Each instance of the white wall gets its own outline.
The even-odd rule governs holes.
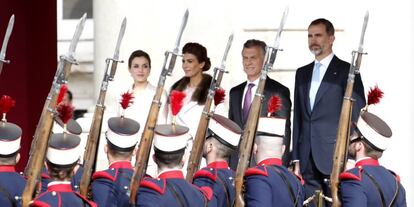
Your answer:
[[[411,175],[414,171],[413,158],[414,154],[410,147],[414,146],[413,108],[414,100],[412,89],[414,80],[412,70],[414,65],[413,30],[413,16],[414,8],[411,0],[391,1],[363,1],[359,0],[339,1],[317,0],[276,1],[272,0],[262,1],[233,0],[225,1],[214,0],[206,1],[199,0],[189,1],[178,0],[172,1],[100,0],[94,2],[95,40],[95,91],[99,88],[103,76],[104,58],[112,56],[121,21],[125,15],[128,19],[127,29],[121,49],[121,56],[126,62],[132,50],[143,49],[150,54],[153,62],[150,81],[156,85],[164,58],[164,50],[172,50],[184,10],[190,8],[189,22],[183,36],[182,45],[189,41],[199,42],[207,47],[213,66],[219,66],[229,33],[234,32],[236,36],[226,64],[231,74],[226,74],[223,80],[223,86],[227,91],[233,86],[243,81],[244,74],[242,70],[240,50],[246,39],[256,38],[265,40],[268,44],[272,44],[275,32],[261,32],[256,29],[274,29],[278,26],[283,11],[286,5],[290,5],[290,11],[282,38],[281,46],[286,50],[278,54],[275,67],[287,71],[270,75],[290,87],[292,94],[294,89],[294,69],[311,61],[312,57],[307,48],[307,25],[315,18],[324,17],[332,21],[338,32],[336,33],[335,52],[341,59],[351,61],[351,51],[357,49],[364,12],[369,9],[370,18],[365,39],[365,49],[368,53],[363,59],[361,72],[366,90],[377,83],[386,95],[379,105],[370,109],[388,122],[393,130],[393,142],[382,158],[380,163],[399,173],[406,188],[408,203],[414,203],[414,181]],[[120,92],[115,93],[117,87],[131,80],[127,71],[127,63],[118,66],[115,84],[111,82],[107,100],[108,111],[114,108],[114,99],[119,96]],[[173,77],[167,79],[166,86],[170,86],[176,80],[182,76],[180,60],[178,59]]]

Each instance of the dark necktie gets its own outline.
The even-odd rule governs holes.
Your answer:
[[[244,122],[246,122],[248,117],[249,112],[252,100],[252,89],[255,85],[254,83],[250,83],[249,82],[248,87],[244,100],[243,109],[243,118]]]

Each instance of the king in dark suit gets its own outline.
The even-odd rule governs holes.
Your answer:
[[[230,90],[229,109],[229,118],[236,123],[243,129],[247,119],[247,115],[257,87],[259,80],[266,50],[266,45],[263,41],[252,39],[245,42],[242,52],[244,72],[246,73],[248,80],[234,87]],[[264,89],[264,98],[261,111],[261,116],[266,116],[267,110],[267,103],[271,96],[278,95],[282,100],[282,109],[275,115],[287,118],[286,127],[286,131],[284,139],[284,144],[288,150],[290,146],[291,129],[290,131],[290,119],[291,107],[290,92],[288,88],[276,81],[267,77]],[[230,167],[235,170],[237,168],[238,156],[238,149],[230,158]],[[289,163],[289,150],[286,151],[283,157],[284,164]],[[247,94],[250,92],[251,93],[250,100]],[[251,163],[253,167],[256,163]]]
[[[346,88],[350,64],[341,60],[333,54],[332,47],[335,38],[333,24],[325,19],[317,19],[312,22],[308,28],[308,42],[310,51],[315,55],[315,61],[298,69],[296,73],[295,83],[294,104],[293,135],[293,144],[292,159],[295,163],[295,173],[302,174],[305,181],[305,189],[307,197],[311,196],[316,189],[322,189],[325,194],[329,196],[330,192],[328,185],[329,176],[332,170],[332,161],[338,125],[344,93]],[[365,105],[364,90],[360,75],[358,73],[355,78],[353,98],[355,99],[353,107],[352,119],[355,120],[358,116],[360,109]]]

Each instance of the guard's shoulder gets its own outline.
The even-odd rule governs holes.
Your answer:
[[[94,173],[92,177],[93,180],[100,179],[107,179],[113,181],[111,182],[115,182],[116,178],[115,174],[116,174],[114,170],[107,170],[103,171],[99,171]]]
[[[361,181],[362,179],[362,172],[363,168],[361,167],[359,168],[354,168],[340,174],[339,177],[340,180],[354,180]]]
[[[393,175],[394,175],[397,181],[400,182],[400,176],[398,174],[391,170],[387,170]]]
[[[28,205],[31,207],[49,207],[51,206],[47,203],[37,200],[34,201]]]
[[[268,172],[266,167],[264,166],[257,166],[253,168],[248,168],[250,169],[246,170],[245,174],[246,178],[247,176],[258,175],[266,176],[266,177],[268,176]]]
[[[155,191],[162,195],[163,194],[165,193],[166,187],[166,180],[164,179],[159,179],[147,178],[143,178],[145,179],[140,182],[140,187],[142,187],[150,189]]]
[[[208,178],[213,181],[216,182],[217,178],[217,170],[213,168],[211,168],[205,167],[198,171],[194,174],[194,179],[199,178]]]
[[[204,186],[200,187],[193,185],[194,186],[203,194],[205,198],[209,201],[212,199],[214,193],[212,189],[213,188],[207,187],[209,186]]]

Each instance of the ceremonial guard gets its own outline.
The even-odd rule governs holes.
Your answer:
[[[288,206],[293,206],[297,207],[302,206],[304,198],[303,180],[292,173],[282,165],[282,156],[285,149],[283,142],[283,138],[285,134],[286,118],[276,117],[270,115],[279,110],[274,108],[280,108],[280,97],[274,96],[269,100],[267,117],[260,117],[253,152],[258,163],[256,167],[248,169],[245,173],[245,198],[246,206],[274,207],[279,206],[283,207]]]
[[[367,106],[361,110],[360,115],[355,127],[356,128],[350,139],[349,151],[349,155],[356,160],[356,167],[340,174],[341,185],[340,188],[342,203],[342,207],[353,206],[363,207],[368,206],[407,206],[406,201],[406,196],[404,188],[401,184],[399,176],[379,164],[378,160],[386,149],[391,140],[392,132],[389,126],[381,119],[377,116],[367,111]],[[368,95],[368,105],[372,104],[372,100],[378,99],[372,94],[383,94],[378,88],[375,88],[373,93],[369,92],[372,96]]]
[[[157,125],[154,130],[154,136],[153,143],[155,152],[153,158],[158,167],[158,174],[157,178],[145,178],[140,184],[139,190],[136,197],[136,206],[141,206],[162,207],[167,206],[171,207],[216,206],[216,201],[213,197],[213,190],[209,187],[198,187],[185,180],[182,169],[184,162],[183,158],[188,139],[190,139],[189,128],[175,124],[175,116],[180,110],[182,106],[182,101],[185,97],[184,92],[173,91],[170,97],[170,101],[173,113],[173,120],[172,124],[166,125]]]
[[[107,170],[96,172],[93,175],[92,190],[93,200],[97,203],[99,207],[112,206],[129,206],[129,194],[131,178],[134,171],[131,161],[135,147],[140,137],[138,134],[140,126],[139,123],[132,119],[127,118],[123,116],[117,117],[113,117],[108,120],[108,130],[106,133],[106,139],[107,143],[104,149],[107,154],[107,157],[110,164]],[[126,92],[123,96],[123,102],[129,105],[132,94]]]
[[[15,124],[6,121],[6,113],[14,106],[15,102],[10,96],[3,95],[0,101],[0,111],[2,114],[2,119],[0,122],[0,203],[2,207],[14,207],[21,206],[21,196],[26,183],[26,182],[22,175],[15,171],[15,166],[19,160],[20,156],[19,152],[22,132],[21,128]]]
[[[88,200],[73,190],[71,183],[71,179],[73,175],[73,170],[79,160],[81,150],[79,146],[80,142],[80,137],[69,133],[65,131],[62,133],[53,134],[49,141],[46,156],[46,164],[51,180],[51,181],[48,185],[46,192],[40,194],[29,206],[52,206],[61,207],[84,206],[96,206],[96,204]],[[72,115],[71,106],[64,104],[60,104],[57,108],[60,118],[64,124],[64,129]]]
[[[75,135],[79,135],[82,133],[82,129],[80,125],[73,119],[73,108],[70,102],[63,100],[66,95],[68,90],[66,85],[62,85],[57,100],[58,105],[61,104],[65,104],[72,107],[71,114],[67,113],[72,117],[68,121],[66,125],[66,133],[74,134]],[[79,185],[83,171],[82,165],[78,164],[73,168],[73,175],[71,181],[72,186],[75,191],[79,192]],[[41,176],[41,188],[40,192],[44,192],[48,190],[47,189],[48,184],[51,180],[46,164],[42,169]],[[63,133],[65,129],[64,128],[64,124],[62,120],[58,116],[54,118],[53,133]]]
[[[224,207],[230,206],[234,203],[235,193],[234,182],[235,172],[229,167],[228,162],[229,157],[233,151],[237,149],[239,143],[242,130],[236,123],[227,118],[220,115],[215,114],[211,117],[202,156],[205,157],[208,165],[195,173],[193,183],[199,187],[208,186],[212,188],[217,201],[217,206]]]

